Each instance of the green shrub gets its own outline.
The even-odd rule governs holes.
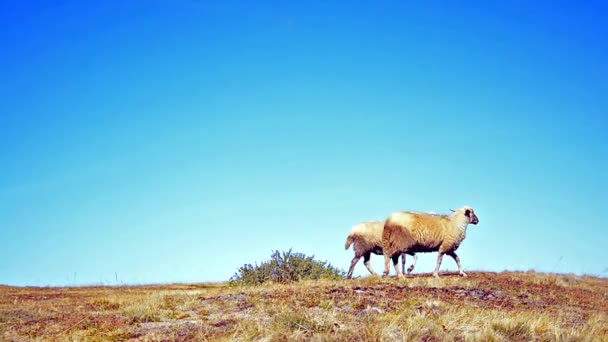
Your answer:
[[[344,277],[344,271],[333,266],[326,261],[322,261],[314,260],[314,256],[307,256],[301,253],[293,252],[291,249],[286,252],[273,251],[270,260],[255,265],[247,264],[240,267],[237,271],[230,279],[231,285],[258,285],[266,282],[287,283],[303,280],[332,279],[340,279]]]

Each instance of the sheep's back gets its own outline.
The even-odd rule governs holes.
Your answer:
[[[382,234],[383,247],[384,247],[386,255],[393,255],[401,251],[414,244],[415,244],[415,240],[408,228],[412,226],[414,219],[410,213],[404,212],[398,212],[393,214],[386,220]]]
[[[387,243],[391,245],[390,251],[394,253],[400,250],[419,251],[437,251],[449,234],[449,227],[450,221],[449,216],[432,214],[407,212],[398,212],[390,216],[385,225],[383,239],[386,247]]]
[[[454,228],[450,217],[445,215],[418,214],[416,223],[410,228],[418,244],[412,250],[427,251],[436,251],[441,250],[444,252],[457,249],[464,237],[463,231]]]
[[[371,221],[369,222],[362,223],[353,227],[351,231],[351,236],[353,237],[353,241],[356,250],[360,251],[361,253],[374,250],[377,251],[382,250],[382,234],[384,226],[384,222],[378,221]]]

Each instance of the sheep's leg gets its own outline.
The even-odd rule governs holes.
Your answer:
[[[356,265],[359,260],[360,260],[361,256],[357,255],[355,255],[352,260],[351,263],[349,270],[347,274],[347,279],[351,279],[352,277],[353,272]]]
[[[433,276],[437,278],[439,277],[439,272],[440,266],[442,262],[443,257],[443,253],[441,252],[440,251],[438,255],[436,267],[434,271]]]
[[[459,274],[464,277],[468,276],[467,275],[463,270],[461,263],[459,258],[455,252],[451,252],[449,253],[448,253],[455,261],[457,265],[459,270]]]
[[[371,267],[370,261],[371,253],[372,252],[368,252],[364,254],[364,264],[368,270],[372,275],[377,275]]]
[[[407,273],[409,274],[410,273],[414,270],[417,260],[417,256],[414,252],[413,254],[409,254],[413,256],[413,262],[411,266],[407,269]]]
[[[405,252],[401,254],[402,258],[402,273],[405,274],[406,272],[406,254]]]
[[[383,277],[387,277],[389,275],[390,271],[390,262],[391,258],[389,255],[385,254],[384,267]]]
[[[398,278],[403,278],[403,275],[398,265],[399,258],[400,254],[396,254],[391,257],[392,259],[394,268]]]

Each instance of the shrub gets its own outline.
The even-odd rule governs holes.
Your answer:
[[[307,256],[301,253],[294,252],[290,249],[288,252],[282,252],[276,251],[272,252],[270,260],[255,265],[247,264],[240,267],[237,271],[230,279],[231,285],[258,285],[266,282],[287,283],[303,280],[332,279],[340,279],[344,277],[344,271],[333,266],[326,261],[322,261],[314,260],[314,256]]]

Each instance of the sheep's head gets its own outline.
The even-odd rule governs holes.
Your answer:
[[[473,208],[468,206],[466,206],[456,210],[451,210],[455,213],[464,215],[468,220],[469,225],[470,224],[474,224],[475,225],[479,223],[479,220],[475,213]]]
[[[479,220],[475,213],[473,208],[467,207],[463,209],[465,209],[464,215],[469,218],[469,222],[472,224],[477,225],[479,222]]]

